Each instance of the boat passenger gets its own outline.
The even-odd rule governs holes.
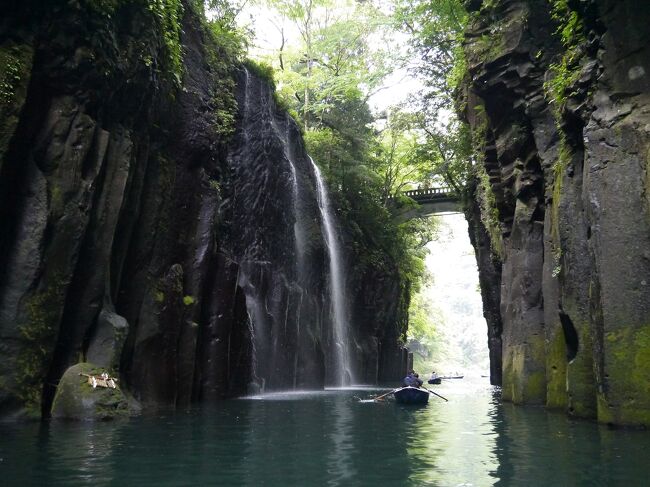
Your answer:
[[[412,382],[412,386],[415,387],[420,388],[423,384],[423,379],[422,381],[419,377],[419,374],[415,373],[414,372]]]
[[[414,379],[415,379],[413,370],[410,370],[407,375],[403,380],[403,385],[406,387],[415,385],[414,384]]]
[[[430,380],[434,380],[438,378],[438,376],[436,372],[434,371],[436,370],[432,371],[430,378]]]

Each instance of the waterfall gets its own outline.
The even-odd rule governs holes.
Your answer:
[[[307,240],[304,220],[300,206],[299,193],[298,177],[295,165],[293,159],[290,154],[287,154],[287,158],[289,162],[292,176],[293,194],[293,208],[295,220],[294,226],[294,230],[296,257],[296,267],[298,279],[299,280],[303,279],[305,274],[304,263],[304,253]],[[289,147],[288,139],[285,135],[286,146]]]
[[[231,197],[233,242],[238,243],[233,249],[238,267],[237,285],[242,289],[252,328],[252,366],[251,389],[281,390],[311,384],[322,385],[324,365],[327,384],[344,385],[353,382],[351,336],[340,242],[323,179],[313,160],[308,160],[297,128],[289,117],[277,110],[269,87],[246,69],[242,73],[239,103],[241,114],[239,137],[230,154],[230,162],[234,177]],[[324,293],[317,277],[311,272],[318,267],[317,253],[310,252],[312,236],[319,234],[315,227],[320,224],[329,261],[328,286]],[[323,329],[323,314],[331,324],[327,330]],[[319,344],[323,332],[328,335]],[[316,181],[316,195],[311,184]]]
[[[286,262],[293,268],[294,273],[283,274],[289,295],[306,280],[305,251],[307,244],[307,218],[302,200],[306,195],[301,185],[303,178],[293,148],[290,121],[287,117],[278,117],[270,89],[244,67],[244,80],[242,103],[242,154],[238,170],[247,172],[240,178],[249,182],[255,178],[258,185],[252,192],[257,198],[249,207],[254,208],[271,207],[263,199],[270,194],[259,189],[265,185],[273,189],[273,176],[283,184],[290,183],[275,202],[283,201],[283,209],[290,210],[280,226],[276,227],[277,235],[286,235],[287,239],[281,243],[293,246],[293,257]],[[281,274],[275,274],[280,262],[272,260],[255,235],[253,239],[263,257],[241,263],[239,283],[244,290],[249,314],[253,327],[252,331],[254,378],[262,392],[267,385],[274,388],[291,386],[295,388],[298,380],[299,358],[298,350],[292,351],[293,356],[287,356],[284,346],[287,340],[300,341],[300,314],[298,309],[295,316],[291,314],[291,321],[296,320],[292,330],[287,330],[289,305],[284,310],[273,307],[280,303],[272,298],[273,291],[265,289],[269,279],[274,275],[282,281]],[[277,168],[273,173],[263,163],[266,159]],[[249,127],[258,132],[257,138],[249,135]],[[286,371],[277,374],[278,367]],[[285,227],[284,222],[291,226]]]
[[[351,365],[351,357],[348,312],[344,277],[342,272],[341,255],[330,206],[329,197],[320,170],[310,157],[317,183],[318,201],[324,227],[325,241],[329,256],[331,302],[334,326],[333,326],[335,351],[337,355],[336,368],[336,376],[338,385],[346,385],[354,381]]]

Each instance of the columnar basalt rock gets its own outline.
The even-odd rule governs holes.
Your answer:
[[[650,8],[631,1],[596,0],[565,5],[574,20],[575,39],[559,39],[558,24],[569,19],[550,17],[560,2],[531,2],[504,0],[497,2],[475,2],[465,47],[470,71],[465,93],[466,117],[482,144],[482,160],[501,229],[502,263],[501,319],[503,323],[503,399],[521,403],[543,403],[550,407],[566,409],[569,414],[617,424],[650,424],[650,395],[646,380],[650,370],[646,357],[650,291],[646,284],[649,262],[646,249],[650,238],[647,169],[650,44],[645,26],[650,18]],[[559,91],[554,79],[561,76],[569,81]],[[571,49],[571,62],[562,65],[561,59]],[[490,215],[483,210],[482,219],[489,227]]]
[[[120,386],[147,407],[188,405],[192,401],[207,401],[267,389],[316,388],[323,387],[331,344],[325,256],[312,170],[296,123],[275,105],[270,85],[232,60],[229,68],[234,92],[234,134],[228,141],[218,129],[225,105],[217,103],[228,87],[223,68],[215,69],[206,31],[188,1],[184,5],[181,36],[184,70],[182,85],[165,67],[166,44],[143,2],[117,2],[111,16],[82,2],[71,4],[28,2],[0,20],[0,56],[15,62],[10,103],[0,98],[2,133],[0,140],[0,340],[0,415],[49,415],[56,385],[69,366],[89,360],[120,375]],[[391,282],[370,299],[363,318],[374,325],[353,330],[357,360],[368,368],[364,376],[376,382],[392,374],[380,364],[399,363],[403,353],[398,343],[405,311],[389,304],[399,284]],[[297,233],[301,239],[300,255],[296,254]],[[301,186],[295,202],[294,182]],[[361,299],[368,291],[356,288]],[[352,274],[350,281],[366,279]]]

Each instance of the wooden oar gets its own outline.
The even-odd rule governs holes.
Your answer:
[[[448,402],[448,399],[424,387],[422,387],[422,388],[430,393],[435,395],[443,399]]]
[[[389,395],[397,391],[402,389],[403,388],[399,388],[388,392],[380,396],[375,397],[374,400],[377,400]]]

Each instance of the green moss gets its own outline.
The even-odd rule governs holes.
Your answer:
[[[617,424],[642,424],[650,427],[650,324],[638,327],[629,326],[605,333],[604,338],[604,366],[607,379],[603,391],[599,396],[598,407],[598,419],[602,422],[609,422]]]
[[[505,53],[506,48],[503,36],[496,36],[485,34],[476,39],[475,49],[477,49],[477,53],[484,61],[489,61]]]
[[[561,274],[562,268],[562,254],[560,232],[559,224],[560,220],[560,207],[562,196],[563,179],[568,165],[571,159],[572,155],[564,137],[561,137],[559,155],[553,167],[553,173],[554,173],[550,223],[551,229],[550,236],[551,234],[552,254],[554,258],[552,276],[557,277]]]
[[[568,404],[566,381],[567,366],[566,351],[566,344],[563,333],[558,322],[556,324],[553,337],[547,345],[546,354],[546,378],[547,382],[546,389],[546,406],[553,409],[565,409]]]
[[[545,346],[543,337],[537,335],[529,336],[525,343],[508,346],[504,351],[503,374],[503,399],[519,404],[544,404],[546,400]]]
[[[183,303],[185,306],[189,306],[195,303],[196,301],[194,297],[190,295],[185,295],[183,298]]]
[[[221,186],[219,181],[214,179],[210,179],[208,182],[209,187],[216,192],[217,195],[221,195]]]
[[[89,363],[79,363],[69,368],[60,380],[52,406],[52,416],[55,418],[85,420],[103,420],[127,417],[130,415],[128,400],[118,385],[117,389],[99,387],[93,388],[88,382],[88,378],[79,374],[99,375],[106,370]]]
[[[502,397],[504,401],[518,402],[519,395],[517,391],[517,380],[521,375],[523,368],[523,354],[519,352],[518,347],[508,347],[503,354],[503,364],[502,373],[503,377],[502,386]]]
[[[47,372],[57,335],[62,303],[64,298],[64,292],[68,284],[60,278],[55,278],[45,290],[36,293],[29,298],[26,306],[28,321],[19,327],[23,344],[17,360],[16,375],[16,392],[18,397],[23,403],[26,409],[36,416],[40,415],[40,409],[43,380]]]
[[[488,120],[484,105],[478,105],[473,108],[475,120],[471,133],[473,157],[477,161],[473,168],[474,174],[478,181],[478,199],[481,212],[481,219],[490,238],[491,246],[491,251],[501,260],[503,261],[504,253],[501,228],[499,218],[499,212],[494,193],[484,164],[485,158],[485,153],[486,137],[488,126]]]
[[[251,59],[247,59],[244,63],[245,67],[252,73],[265,81],[274,89],[276,88],[276,83],[274,77],[274,68],[270,65],[266,63],[256,61]]]
[[[531,373],[525,382],[523,392],[523,402],[528,404],[533,403],[543,404],[546,398],[546,377],[543,371]]]
[[[476,38],[469,40],[466,47],[469,57],[483,63],[489,62],[502,56],[508,55],[511,51],[508,45],[509,33],[520,29],[521,24],[525,25],[528,21],[526,12],[521,10],[516,13],[509,13],[505,14],[501,11],[497,11],[500,2],[498,1],[483,1],[480,11],[480,15],[475,18],[482,19],[490,19],[489,31]]]
[[[478,177],[479,183],[479,202],[481,209],[481,218],[490,238],[492,251],[503,261],[504,253],[501,226],[499,218],[499,211],[497,206],[496,199],[491,186],[488,175],[483,164],[479,164],[475,166],[475,172]]]

